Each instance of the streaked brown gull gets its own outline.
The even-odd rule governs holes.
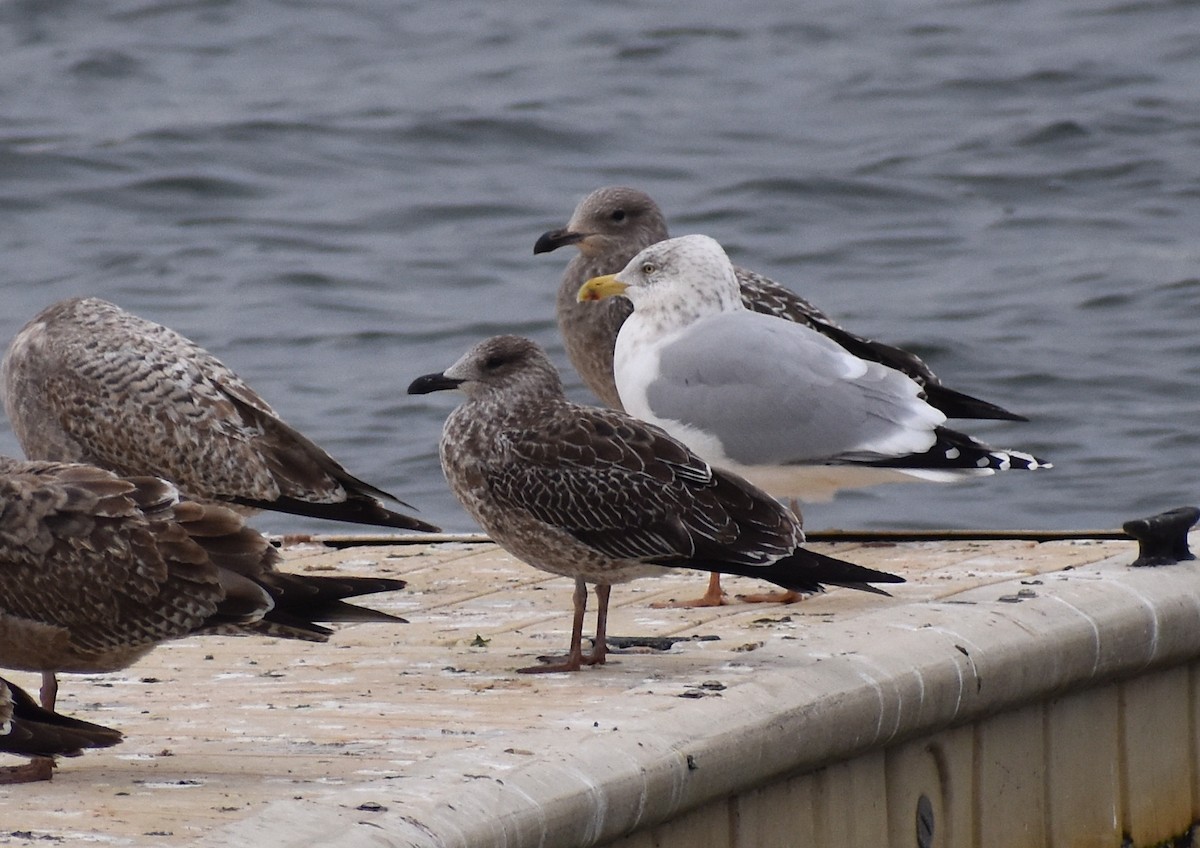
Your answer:
[[[4,405],[23,450],[30,459],[91,463],[123,474],[161,476],[177,484],[186,497],[342,521],[434,532],[436,526],[385,507],[380,499],[403,501],[353,476],[314,443],[280,419],[268,403],[215,357],[178,333],[97,298],[72,298],[47,307],[21,330],[11,343],[3,365]]]
[[[545,232],[534,245],[535,255],[573,244],[579,251],[568,264],[558,292],[556,309],[559,327],[569,358],[585,384],[603,403],[614,408],[623,408],[613,377],[613,351],[619,329],[632,310],[627,300],[612,300],[597,308],[577,301],[579,287],[592,277],[617,273],[641,250],[668,237],[668,227],[661,209],[647,194],[631,187],[611,186],[594,191],[581,201],[565,227]],[[921,385],[928,402],[951,418],[1027,420],[1021,415],[946,387],[924,361],[911,352],[849,332],[808,301],[782,285],[755,272],[737,266],[735,270],[742,301],[748,309],[803,324],[823,334],[854,355],[901,371]]]
[[[361,621],[404,621],[384,613],[346,603],[345,598],[403,588],[405,581],[372,577],[294,575],[277,570],[278,551],[235,512],[218,504],[182,501],[174,485],[154,477],[123,477],[90,465],[21,461],[0,456],[0,667],[43,673],[42,707],[53,710],[57,688],[56,673],[105,673],[126,668],[164,641],[205,633],[250,633],[312,641],[326,641],[332,631],[316,622]]]
[[[14,684],[0,677],[0,752],[32,758],[28,765],[0,768],[0,785],[51,779],[55,758],[80,756],[84,749],[109,747],[120,742],[123,738],[120,732],[99,725],[65,716],[38,706],[31,696]]]
[[[900,577],[851,564],[801,548],[805,536],[794,514],[738,476],[717,470],[664,431],[616,410],[583,406],[567,401],[556,369],[535,342],[516,336],[499,336],[482,341],[442,373],[419,376],[408,389],[415,394],[459,388],[467,398],[447,419],[440,444],[442,466],[453,494],[495,542],[529,565],[575,580],[573,627],[569,653],[562,663],[521,669],[526,672],[567,671],[605,662],[607,609],[611,585],[676,567],[756,577],[796,591],[813,592],[830,583],[880,593],[870,582],[904,582]],[[598,601],[595,647],[585,658],[581,644],[588,583],[595,584]]]

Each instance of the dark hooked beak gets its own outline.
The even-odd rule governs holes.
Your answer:
[[[578,243],[588,236],[584,233],[573,232],[566,228],[544,232],[536,241],[533,251],[534,255],[550,252],[560,247]]]
[[[458,388],[464,381],[460,379],[450,378],[441,373],[434,373],[418,377],[411,383],[407,390],[407,394],[427,394],[433,392],[454,389]]]

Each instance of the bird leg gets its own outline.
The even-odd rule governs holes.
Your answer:
[[[53,758],[47,757],[33,757],[28,764],[21,766],[13,766],[0,768],[0,784],[14,784],[41,781],[50,781],[55,764]]]
[[[720,583],[720,573],[711,572],[708,587],[704,595],[699,598],[682,601],[658,602],[651,604],[651,608],[701,608],[727,605]],[[771,592],[758,594],[738,595],[737,599],[745,603],[776,603],[789,604],[803,599],[803,594],[788,590],[781,592]],[[788,503],[788,507],[803,528],[803,519],[799,501],[793,497]]]
[[[710,576],[708,587],[704,595],[698,598],[681,601],[655,602],[651,604],[651,608],[700,608],[720,606],[728,604],[720,584],[720,573],[713,572]],[[759,594],[737,595],[738,600],[745,603],[776,603],[789,604],[803,599],[803,594],[789,590],[780,592],[771,592]]]
[[[608,608],[611,589],[611,584],[596,584],[595,592],[597,599],[597,618],[595,639],[590,657],[585,661],[589,664],[596,665],[605,665],[607,650],[606,637]]]
[[[790,590],[779,592],[772,592],[743,595],[737,595],[738,599],[746,603],[773,603],[790,604],[804,599],[803,594]],[[799,501],[795,498],[790,498],[787,505],[796,518],[803,529],[803,517]]]
[[[530,674],[579,671],[584,661],[582,654],[582,632],[586,608],[587,594],[586,584],[581,578],[576,578],[573,597],[574,613],[569,654],[555,662],[549,662],[545,664],[517,669],[518,673]],[[593,661],[589,658],[589,665]]]
[[[54,711],[58,689],[58,685],[55,673],[47,671],[42,673],[42,685],[39,692],[41,705],[44,709],[52,712]]]
[[[704,595],[699,598],[681,601],[656,602],[651,604],[651,608],[697,608],[721,606],[726,604],[723,591],[720,584],[720,574],[716,572],[711,572],[708,587]]]
[[[738,595],[738,600],[744,603],[794,603],[804,600],[804,595],[790,589],[786,591],[769,591],[765,593],[753,595]],[[804,517],[800,510],[800,502],[795,498],[789,498],[787,502],[787,509],[790,509],[802,528],[804,527]]]

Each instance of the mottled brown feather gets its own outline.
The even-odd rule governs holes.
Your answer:
[[[315,444],[281,420],[269,404],[215,357],[178,333],[95,298],[73,298],[51,305],[29,322],[12,341],[3,364],[4,404],[18,439],[29,458],[93,464],[126,475],[152,475],[171,480],[189,498],[393,527],[433,531],[436,526],[385,508],[379,498],[401,501],[353,476]]]
[[[75,719],[41,708],[25,691],[0,677],[0,751],[11,754],[48,757],[80,755],[83,749],[109,747],[123,740],[120,732],[95,724]]]
[[[402,588],[405,582],[386,578],[318,577],[285,574],[276,570],[279,554],[264,536],[247,527],[239,514],[219,505],[178,500],[177,489],[161,479],[146,477],[123,478],[98,468],[0,458],[0,666],[36,671],[113,671],[131,663],[163,641],[203,632],[256,632],[322,641],[331,633],[316,621],[400,620],[341,602],[347,597]]]

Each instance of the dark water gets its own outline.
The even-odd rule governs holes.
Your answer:
[[[1195,441],[1200,415],[1200,31],[1194,2],[948,2],[597,2],[212,2],[27,0],[0,4],[0,341],[46,304],[73,294],[96,294],[192,336],[240,372],[289,420],[362,476],[397,492],[448,529],[474,529],[446,490],[436,462],[436,438],[454,397],[406,397],[413,376],[445,367],[481,336],[515,330],[547,344],[579,400],[588,397],[567,365],[553,322],[553,294],[567,255],[532,256],[536,235],[565,221],[578,198],[603,183],[635,184],[660,200],[678,233],[706,232],[724,243],[735,261],[785,281],[855,330],[919,350],[950,385],[1027,413],[1032,423],[966,426],[993,444],[1034,450],[1057,463],[1049,473],[1011,474],[953,487],[916,484],[856,493],[807,511],[809,527],[1098,527],[1199,499]],[[334,526],[270,518],[268,529]],[[0,451],[18,450],[5,426]]]

